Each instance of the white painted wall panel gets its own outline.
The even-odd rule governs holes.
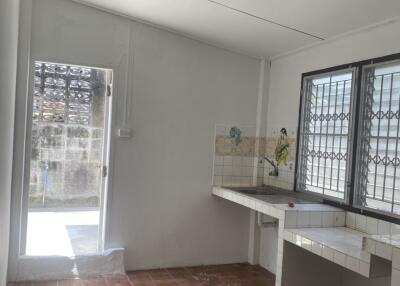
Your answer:
[[[291,55],[273,60],[271,68],[271,78],[268,115],[268,128],[284,126],[296,126],[298,121],[299,102],[300,96],[301,74],[307,72],[331,67],[339,65],[400,52],[400,39],[397,35],[400,27],[400,21],[371,29],[366,31],[313,47]]]
[[[126,247],[126,270],[170,266],[208,264],[247,261],[249,211],[211,196],[211,187],[214,129],[215,123],[256,124],[259,61],[142,24],[131,21],[68,1],[58,0],[34,0],[33,5],[33,16],[31,50],[32,57],[38,59],[115,68],[114,93],[115,114],[113,128],[121,126],[124,106],[127,54],[129,47],[129,26],[132,25],[132,47],[131,52],[134,57],[128,94],[132,103],[128,108],[130,115],[127,123],[133,130],[134,136],[130,139],[120,139],[114,136],[111,197],[110,206],[108,247]]]
[[[11,185],[13,138],[15,94],[16,87],[17,53],[18,32],[19,4],[19,0],[2,0],[0,3],[0,62],[1,69],[0,76],[0,170],[0,285],[5,286],[7,277],[10,222]]]

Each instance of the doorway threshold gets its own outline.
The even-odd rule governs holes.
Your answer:
[[[19,259],[17,275],[15,282],[30,281],[40,281],[79,278],[98,276],[119,275],[125,274],[124,263],[124,248],[116,248],[107,250],[100,254],[79,255],[74,257],[60,256],[21,256]]]

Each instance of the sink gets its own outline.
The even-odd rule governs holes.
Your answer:
[[[271,204],[287,204],[290,202],[294,203],[295,204],[308,204],[312,203],[312,202],[302,199],[290,196],[275,194],[272,195],[256,196],[255,197],[263,201],[267,202]]]
[[[286,192],[284,193],[282,192],[269,189],[251,188],[243,188],[237,187],[239,188],[229,188],[240,193],[254,197],[255,197],[263,201],[274,204],[287,204],[288,202],[292,202],[296,204],[307,204],[311,203],[310,201],[298,198]]]
[[[252,188],[233,188],[234,190],[244,194],[251,195],[276,195],[277,193],[275,191],[262,189]]]

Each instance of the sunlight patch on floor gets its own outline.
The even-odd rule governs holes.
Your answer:
[[[54,255],[63,256],[73,256],[89,254],[93,254],[98,252],[98,237],[99,211],[84,211],[62,212],[45,212],[36,211],[28,213],[28,218],[27,241],[26,255],[31,256],[50,256]]]

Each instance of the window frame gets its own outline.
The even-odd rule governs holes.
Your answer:
[[[356,202],[356,178],[358,170],[357,158],[359,158],[359,141],[360,139],[359,132],[362,121],[359,117],[361,110],[360,106],[362,94],[362,89],[363,69],[368,66],[379,64],[390,64],[390,62],[400,61],[400,53],[389,55],[331,67],[323,69],[306,72],[301,75],[301,83],[297,133],[295,170],[294,183],[294,191],[300,193],[306,194],[321,200],[326,204],[334,206],[352,212],[361,214],[394,223],[400,224],[400,215],[373,209],[358,205]],[[301,136],[304,100],[305,100],[304,88],[306,79],[311,77],[327,75],[346,70],[354,70],[353,77],[353,95],[352,104],[351,129],[349,132],[349,161],[348,165],[350,169],[346,171],[346,178],[347,182],[345,199],[344,200],[308,191],[298,190],[298,181],[300,151],[301,146],[300,141],[302,140]]]
[[[400,220],[400,213],[399,215],[392,213],[386,212],[382,210],[370,208],[366,206],[364,206],[358,202],[357,197],[358,192],[354,191],[359,188],[360,188],[359,183],[360,185],[360,180],[355,180],[354,185],[353,199],[353,203],[354,207],[358,208],[365,211],[370,211],[397,218]],[[400,56],[399,58],[386,61],[378,62],[362,65],[362,70],[361,68],[362,74],[367,69],[371,67],[377,67],[390,65],[392,63],[396,63],[400,65]],[[359,107],[359,112],[358,117],[360,117],[364,111],[364,107],[362,103],[366,101],[365,94],[363,94],[361,90],[359,97],[360,102]],[[362,138],[360,135],[361,132],[358,132],[358,138],[356,144],[358,146],[356,154],[356,159],[361,158],[361,148],[362,144],[361,142]],[[356,174],[360,171],[361,163],[360,165],[360,160],[356,160],[355,164]],[[362,132],[361,127],[364,121],[360,119],[358,123],[359,129]],[[360,79],[361,85],[364,80],[364,73]]]
[[[352,93],[350,114],[354,114],[356,105],[355,100],[357,96],[357,87],[355,83],[357,82],[357,68],[349,66],[337,66],[339,67],[334,67],[321,73],[319,71],[303,74],[302,79],[301,95],[299,117],[299,123],[297,135],[297,144],[295,178],[296,191],[326,199],[340,203],[347,203],[350,199],[349,186],[348,184],[351,180],[352,163],[346,162],[345,185],[345,191],[343,199],[328,195],[300,189],[299,186],[298,174],[299,170],[297,164],[300,160],[302,156],[300,149],[303,138],[300,136],[303,130],[303,125],[304,117],[303,106],[305,105],[306,93],[304,89],[306,81],[311,78],[338,75],[336,74],[352,73]],[[348,152],[348,158],[353,158],[353,147],[351,143],[353,140],[354,135],[355,121],[352,116],[350,116],[349,123],[348,140],[347,138],[348,144],[347,148]]]

